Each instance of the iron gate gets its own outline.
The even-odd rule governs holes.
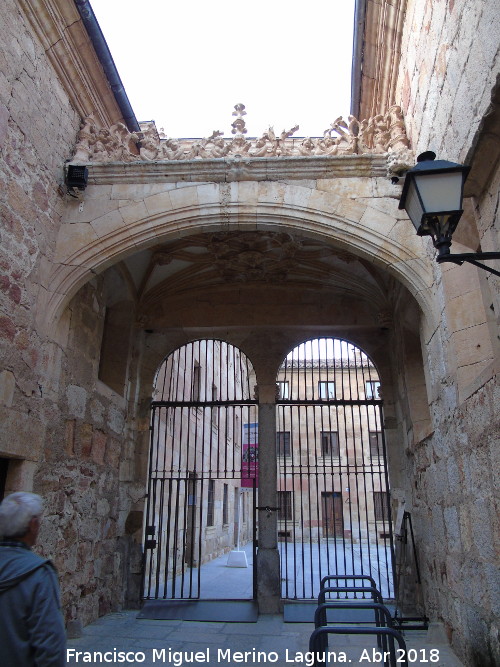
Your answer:
[[[247,358],[236,348],[222,341],[202,340],[188,344],[172,353],[161,366],[156,382],[155,399],[152,403],[149,472],[144,541],[143,599],[255,598],[256,577],[251,575],[249,585],[243,585],[240,590],[234,585],[226,591],[214,591],[203,578],[203,565],[247,543],[252,542],[253,564],[255,569],[256,522],[255,517],[257,478],[256,402],[250,395],[255,383],[254,372]]]
[[[390,497],[379,378],[372,362],[360,349],[345,341],[325,338],[309,341],[295,348],[287,357],[280,368],[277,379],[279,397],[277,401],[278,511],[278,536],[281,558],[282,596],[286,599],[317,599],[321,577],[329,574],[370,574],[375,580],[384,598],[393,598],[393,540],[390,510]]]

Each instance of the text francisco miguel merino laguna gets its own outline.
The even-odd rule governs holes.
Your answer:
[[[275,663],[282,659],[287,663],[301,664],[306,667],[312,667],[316,661],[334,663],[348,663],[352,662],[344,651],[297,652],[285,649],[284,656],[275,651],[259,651],[255,649],[247,651],[235,651],[230,648],[213,650],[208,648],[198,651],[177,651],[170,648],[156,649],[149,649],[149,660],[155,663],[171,664],[176,667],[192,664],[238,663],[254,665],[260,663]],[[93,664],[104,663],[144,663],[147,658],[146,653],[142,651],[121,651],[115,648],[108,651],[82,651],[72,648],[68,648],[66,653],[67,663],[89,663]],[[418,657],[423,658],[425,663],[439,663],[439,649],[409,649],[407,657],[402,649],[398,649],[398,662],[403,662],[405,657],[410,662],[418,662]],[[389,658],[389,652],[384,652],[373,649],[363,649],[360,653],[358,660],[360,664],[385,664],[385,660]],[[429,654],[424,656],[415,655],[424,652]]]
[[[253,665],[259,663],[274,663],[284,658],[286,662],[295,663],[300,663],[306,667],[312,667],[316,659],[323,659],[324,652],[316,654],[312,652],[296,652],[285,649],[285,656],[281,656],[275,651],[259,651],[255,649],[247,651],[238,651],[220,648],[216,650],[208,648],[197,651],[176,651],[169,648],[148,650],[149,658],[152,662],[170,664],[174,667],[180,667],[191,664],[240,663]],[[67,663],[127,663],[131,664],[145,662],[147,658],[146,652],[140,651],[121,651],[115,648],[108,651],[81,651],[69,647],[66,651]],[[349,662],[344,652],[325,652],[326,659],[330,658],[330,662]]]

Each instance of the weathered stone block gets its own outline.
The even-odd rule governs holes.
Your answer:
[[[69,385],[66,390],[66,395],[68,403],[69,412],[76,417],[81,419],[85,417],[87,397],[87,391],[82,387],[74,385]]]
[[[79,423],[77,429],[77,435],[76,446],[75,448],[79,456],[85,459],[90,458],[92,451],[92,445],[93,425],[88,423]],[[86,480],[85,485],[89,484]],[[82,479],[80,483],[84,482]]]
[[[173,208],[177,209],[189,207],[195,207],[199,205],[198,190],[194,185],[190,187],[176,188],[169,193]]]
[[[11,371],[3,370],[0,374],[0,402],[3,406],[7,407],[11,407],[13,402],[15,387],[15,376]]]
[[[97,429],[93,431],[92,438],[92,458],[95,462],[99,464],[103,464],[105,455],[107,441],[107,437],[105,433]]]
[[[105,461],[113,470],[118,470],[120,460],[121,452],[121,443],[118,439],[112,438],[108,438],[106,450]]]

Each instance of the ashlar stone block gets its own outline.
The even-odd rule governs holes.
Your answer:
[[[488,324],[484,323],[460,330],[454,333],[451,337],[455,349],[457,360],[458,367],[476,363],[486,359],[491,360],[493,355],[491,345],[490,332]]]
[[[170,198],[173,209],[190,208],[195,207],[199,205],[198,193],[198,189],[195,185],[190,187],[186,187],[173,190],[170,193]]]
[[[131,202],[128,200],[120,200],[120,205],[119,212],[125,224],[130,225],[144,219],[149,218],[149,212],[144,202],[145,201],[135,202]]]
[[[54,262],[63,264],[69,258],[75,254],[80,252],[82,248],[88,248],[99,244],[99,239],[91,224],[85,223],[70,224],[62,225],[58,233],[56,248],[54,258]]]
[[[199,204],[202,205],[219,204],[220,200],[219,189],[218,185],[214,183],[204,184],[196,186],[197,198]]]
[[[161,193],[149,196],[144,201],[147,209],[150,215],[155,215],[160,214],[173,209],[173,205],[170,196],[169,192],[161,192]]]
[[[297,186],[288,185],[285,192],[284,203],[285,204],[290,206],[304,208],[308,207],[311,194],[311,190],[309,188],[305,188]]]

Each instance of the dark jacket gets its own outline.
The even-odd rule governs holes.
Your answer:
[[[66,664],[65,655],[66,639],[59,598],[59,588],[56,571],[51,562],[35,554],[21,542],[0,542],[0,662],[3,667],[61,667]]]

